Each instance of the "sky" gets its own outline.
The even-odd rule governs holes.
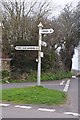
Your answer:
[[[68,4],[72,3],[72,6],[75,7],[76,7],[78,3],[80,0],[51,0],[50,3],[52,4],[53,2],[54,6],[55,4],[54,15],[58,15],[63,8],[64,8],[66,4]]]
[[[42,1],[48,1],[52,3],[55,3],[57,5],[63,6],[68,3],[71,3],[71,1],[74,5],[75,6],[80,0],[44,0]],[[35,1],[35,0],[24,0],[27,1]],[[36,1],[40,1],[41,3],[42,0],[37,0]]]
[[[50,4],[53,10],[53,14],[54,16],[58,16],[60,14],[60,12],[65,7],[66,4],[68,4],[68,3],[70,4],[71,2],[74,8],[80,0],[47,0]],[[41,2],[42,0],[36,0]],[[33,0],[29,0],[29,1],[33,1]],[[43,0],[46,1],[46,0]],[[26,0],[25,0],[26,1]],[[28,0],[27,1],[28,1]]]
[[[54,16],[58,16],[58,14],[60,13],[61,10],[64,8],[64,6],[69,3],[69,4],[72,3],[73,7],[75,7],[80,0],[16,0],[16,1],[34,2],[34,1],[37,1],[37,2],[43,2],[43,1],[46,1],[50,3],[50,6],[51,6]],[[14,0],[10,0],[10,1],[14,1]],[[7,0],[5,0],[6,2]],[[9,1],[9,0],[8,1]]]
[[[58,5],[63,6],[68,3],[72,3],[71,2],[75,5],[74,6],[80,1],[78,0],[55,0],[57,1],[53,0],[51,1],[55,3]]]

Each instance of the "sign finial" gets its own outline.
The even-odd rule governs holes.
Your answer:
[[[40,22],[38,26],[39,27],[43,27],[42,23]]]

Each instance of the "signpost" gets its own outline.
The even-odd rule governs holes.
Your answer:
[[[38,50],[38,59],[35,60],[38,62],[38,66],[37,79],[37,86],[40,86],[40,83],[41,79],[40,81],[41,77],[41,57],[43,57],[43,52],[41,52],[41,46],[45,46],[46,48],[47,44],[47,43],[43,41],[42,40],[42,34],[47,34],[52,33],[55,31],[52,29],[42,29],[43,26],[41,22],[40,22],[38,26],[39,28],[39,41],[38,46],[16,46],[15,49],[18,50]]]
[[[53,33],[55,31],[52,29],[43,29],[39,32],[41,32],[41,34],[46,34]]]
[[[41,52],[40,55],[42,58],[44,56],[43,52]]]
[[[47,45],[47,43],[43,41],[41,41],[41,45],[46,47]]]
[[[43,53],[41,53],[41,45],[46,46],[47,45],[45,41],[44,43],[42,40],[42,34],[54,33],[53,32],[55,31],[52,29],[42,29],[43,26],[41,22],[40,23],[38,26],[39,28],[39,44],[40,50],[38,52],[38,67],[37,80],[37,85],[40,86],[40,83],[41,79],[40,81],[41,77],[41,55],[43,58]]]
[[[16,46],[15,49],[18,50],[39,50],[40,49],[39,46]]]
[[[42,35],[41,33],[42,29],[43,26],[41,22],[40,23],[38,26],[39,28],[39,44],[40,50],[38,52],[38,67],[37,80],[37,85],[40,86],[40,83],[41,79],[40,81],[41,75],[41,47]]]

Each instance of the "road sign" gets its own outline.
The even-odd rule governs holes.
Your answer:
[[[37,85],[40,86],[41,78],[41,57],[43,57],[43,52],[41,52],[41,45],[46,47],[47,45],[47,43],[43,41],[42,40],[42,34],[54,33],[53,32],[55,31],[51,28],[52,29],[42,29],[43,26],[41,22],[40,23],[38,26],[39,28],[39,44],[38,42],[39,46],[16,46],[15,49],[18,50],[38,50],[38,59],[36,59],[36,62],[38,62],[38,66],[37,79]]]
[[[40,56],[43,57],[44,56],[43,52],[40,52]]]
[[[15,49],[18,50],[40,50],[39,46],[16,46]]]
[[[52,29],[42,29],[40,32],[43,34],[53,33],[55,31]]]
[[[2,23],[0,23],[0,28],[2,25]]]
[[[41,45],[46,47],[47,45],[47,43],[43,41],[41,41]]]

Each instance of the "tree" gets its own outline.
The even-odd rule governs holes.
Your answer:
[[[60,51],[61,59],[63,63],[64,67],[64,70],[69,71],[71,70],[72,64],[72,58],[74,53],[74,49],[78,44],[79,41],[78,40],[77,32],[78,32],[75,20],[75,15],[73,9],[72,10],[71,5],[66,5],[66,8],[65,6],[64,10],[59,17],[58,22],[58,23],[60,27],[59,31],[60,37],[60,42],[61,46],[60,44],[61,49]]]
[[[8,52],[8,53],[13,59],[12,63],[11,61],[11,66],[13,66],[14,64],[15,68],[18,68],[22,70],[22,71],[26,70],[26,66],[31,69],[32,68],[28,65],[30,64],[31,66],[33,65],[32,69],[36,68],[36,61],[35,61],[37,57],[37,51],[34,51],[34,55],[33,52],[33,51],[15,51],[16,50],[12,48],[12,52],[11,50],[11,46],[12,44],[15,48],[16,45],[38,45],[38,25],[40,21],[43,21],[43,23],[46,15],[46,18],[51,10],[49,7],[49,6],[50,5],[45,2],[39,4],[35,2],[31,3],[29,7],[28,4],[29,3],[21,2],[19,3],[15,1],[16,2],[11,2],[9,3],[3,2],[4,9],[3,10],[3,42],[3,50]],[[37,14],[36,13],[36,7],[38,7],[39,8]],[[31,55],[33,54],[33,56]],[[23,59],[24,57],[24,61]],[[24,68],[24,70],[22,69]],[[22,67],[23,65],[23,68]]]
[[[76,7],[75,14],[74,12],[75,16],[75,21],[78,31],[78,40],[80,40],[80,1],[79,1]]]
[[[8,3],[3,1],[3,7],[4,5],[3,14],[3,21],[2,19],[3,27],[3,36],[2,34],[3,40],[3,50],[8,52],[9,55],[12,56],[13,60],[11,64],[17,68],[18,68],[23,71],[29,71],[26,69],[36,69],[36,65],[37,65],[36,61],[35,61],[37,57],[37,51],[28,51],[17,51],[14,49],[11,50],[11,46],[14,47],[17,45],[38,45],[38,25],[41,21],[45,29],[46,28],[52,28],[54,29],[54,33],[52,34],[43,35],[43,41],[47,42],[47,47],[45,48],[42,47],[42,51],[44,52],[45,59],[42,59],[42,66],[44,70],[48,69],[52,69],[54,71],[55,68],[58,68],[55,70],[58,70],[60,68],[59,63],[62,62],[63,64],[64,70],[69,71],[71,70],[72,62],[72,58],[74,53],[74,49],[78,44],[79,40],[77,36],[78,26],[78,20],[77,22],[78,15],[77,13],[79,6],[74,11],[73,8],[72,9],[71,5],[66,5],[64,9],[58,18],[54,18],[50,19],[49,16],[51,12],[51,9],[48,3],[47,2],[43,2],[37,3],[38,2],[33,2],[30,4],[29,5],[27,1],[26,4],[24,1],[20,2],[12,2]],[[60,53],[55,52],[59,49],[60,49]],[[36,11],[37,8],[37,13]]]

